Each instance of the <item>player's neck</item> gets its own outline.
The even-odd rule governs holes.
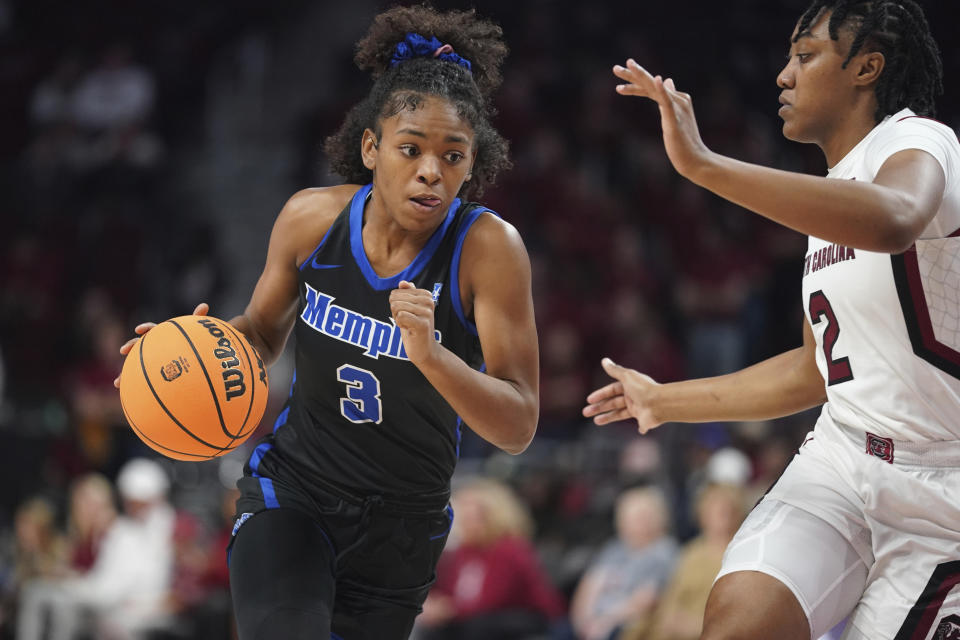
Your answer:
[[[361,236],[364,250],[373,269],[381,277],[387,277],[401,271],[413,261],[426,244],[435,230],[412,231],[401,226],[378,198],[373,196],[365,206]]]
[[[877,125],[874,116],[876,104],[865,104],[860,108],[852,109],[838,118],[818,143],[825,156],[828,167],[834,167]]]

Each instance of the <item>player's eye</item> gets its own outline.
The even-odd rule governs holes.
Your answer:
[[[811,55],[810,53],[802,52],[804,53],[799,52],[795,54],[798,60],[801,64],[805,63]]]
[[[399,148],[402,154],[409,157],[414,157],[419,154],[418,148],[414,145],[407,144],[405,145],[401,145]]]
[[[464,158],[464,154],[457,152],[453,151],[449,152],[445,155],[445,159],[450,163],[454,165]]]

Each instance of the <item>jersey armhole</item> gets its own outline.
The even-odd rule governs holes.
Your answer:
[[[472,226],[484,211],[497,216],[496,212],[482,207],[478,207],[467,214],[457,230],[456,242],[451,263],[450,274],[450,284],[453,308],[461,324],[474,336],[478,336],[478,331],[476,325],[465,317],[461,297],[459,285],[459,272],[461,253],[466,236]]]
[[[303,263],[298,266],[298,270],[301,271],[305,268],[316,255],[324,245],[332,229],[336,222],[336,218],[333,223],[329,227],[318,245],[304,261]]]

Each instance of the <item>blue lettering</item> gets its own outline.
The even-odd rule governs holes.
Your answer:
[[[335,298],[306,285],[305,304],[300,316],[307,324],[324,335],[350,343],[364,350],[364,355],[377,359],[381,355],[401,359],[409,359],[403,344],[401,329],[394,324],[381,321],[334,304]],[[441,332],[435,329],[434,336],[437,342],[441,342]]]
[[[346,311],[341,307],[334,305],[332,305],[328,314],[326,322],[324,323],[323,332],[337,338],[341,337],[342,323],[346,315]]]
[[[406,358],[406,354],[403,352],[402,335],[399,326],[393,324],[390,349],[388,355],[395,358]]]
[[[374,320],[348,310],[342,333],[344,338],[351,343],[360,346],[367,347],[370,336],[370,331]]]
[[[375,321],[375,325],[368,349],[364,354],[377,359],[381,353],[386,353],[390,343],[391,329],[391,325],[383,322]]]
[[[306,304],[301,316],[304,321],[318,329],[322,326],[326,312],[326,308],[333,298],[317,291],[308,285],[306,285]]]

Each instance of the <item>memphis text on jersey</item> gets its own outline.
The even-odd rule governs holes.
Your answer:
[[[376,359],[381,355],[403,360],[409,359],[403,346],[400,328],[394,324],[381,321],[334,304],[335,298],[313,289],[309,284],[305,284],[306,303],[300,316],[303,321],[320,333],[364,349],[364,355]],[[441,333],[436,329],[434,336],[437,342],[441,342]]]
[[[809,254],[805,258],[803,274],[805,276],[837,263],[857,258],[853,249],[842,245],[831,244]]]

